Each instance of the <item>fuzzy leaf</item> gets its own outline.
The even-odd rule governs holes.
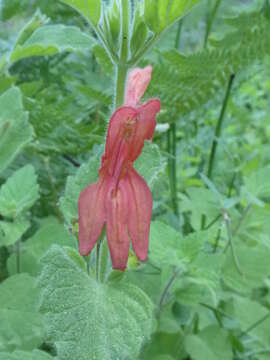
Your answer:
[[[192,9],[194,5],[198,4],[201,0],[144,0],[145,8],[145,20],[150,30],[156,33],[159,33],[163,31],[172,24],[179,19],[183,17]]]
[[[10,58],[12,62],[14,62],[24,58],[35,56],[44,56],[53,55],[62,52],[67,51],[72,52],[89,50],[93,46],[94,42],[93,38],[88,35],[84,33],[79,29],[75,27],[71,26],[59,25],[48,25],[37,29],[22,45],[17,45],[12,53]]]
[[[60,360],[86,360],[93,359],[100,360],[115,359],[124,360],[136,358],[143,341],[150,336],[152,325],[152,304],[147,296],[138,288],[132,285],[119,283],[107,284],[98,283],[92,278],[88,276],[86,271],[79,265],[78,261],[74,262],[74,254],[72,259],[67,251],[57,246],[53,246],[45,256],[42,262],[44,266],[39,282],[42,290],[41,310],[45,315],[49,339],[55,343]]]
[[[135,168],[139,173],[146,181],[150,188],[152,187],[159,176],[165,169],[166,163],[165,159],[163,158],[157,145],[152,143],[153,142],[146,141],[141,155],[139,157],[135,162]]]
[[[77,220],[78,216],[78,201],[80,192],[89,184],[96,181],[98,176],[98,171],[100,164],[100,158],[102,150],[100,147],[98,153],[91,156],[88,162],[82,165],[74,176],[69,176],[67,180],[65,192],[64,196],[60,199],[60,203],[61,209],[64,215],[65,219],[70,227]]]
[[[16,351],[12,353],[0,352],[0,360],[57,360],[57,358],[55,357],[50,356],[48,353],[37,350],[35,350],[31,352],[23,351]]]
[[[15,218],[21,213],[30,209],[39,197],[39,186],[37,182],[37,178],[34,169],[32,165],[27,165],[22,168],[16,171],[7,181],[0,189],[0,214],[7,217]]]
[[[0,173],[10,164],[25,144],[29,143],[32,138],[33,130],[28,121],[28,116],[25,111],[24,113],[21,93],[18,88],[13,87],[0,96]]]
[[[98,23],[100,19],[101,11],[101,0],[59,0],[62,2],[70,6],[76,10],[88,20],[92,25],[97,26]]]

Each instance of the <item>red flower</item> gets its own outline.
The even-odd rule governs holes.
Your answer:
[[[133,163],[141,153],[145,140],[152,139],[156,123],[156,116],[160,109],[160,103],[158,99],[150,100],[145,104],[140,106],[139,102],[145,91],[151,78],[151,66],[144,69],[135,69],[129,74],[126,92],[125,105],[116,110],[110,120],[106,141],[105,153],[102,157],[102,163],[99,172],[99,180],[95,183],[90,185],[80,194],[79,201],[79,248],[81,255],[88,255],[95,245],[102,231],[104,225],[106,222],[106,230],[113,268],[124,270],[127,263],[130,245],[129,236],[131,239],[133,248],[139,260],[143,261],[147,258],[150,223],[152,214],[152,195],[145,181],[134,169]]]

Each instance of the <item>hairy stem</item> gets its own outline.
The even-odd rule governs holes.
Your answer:
[[[129,0],[121,0],[121,43],[120,56],[120,60],[115,66],[115,78],[114,105],[114,110],[120,106],[124,104],[125,88],[126,80],[128,69],[127,60],[128,62],[129,48]]]
[[[114,106],[114,110],[115,110],[122,105],[123,105],[124,101],[125,91],[126,78],[128,69],[128,67],[124,65],[116,65],[116,70],[115,68],[116,74],[115,90],[114,99],[115,99]]]

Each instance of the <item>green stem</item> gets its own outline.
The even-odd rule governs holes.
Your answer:
[[[207,46],[209,36],[211,32],[215,17],[216,17],[217,12],[222,0],[216,0],[215,6],[214,7],[208,19],[206,29],[204,40],[204,48],[208,47]]]
[[[16,268],[18,275],[21,271],[21,240],[18,240],[16,244]]]
[[[121,32],[122,38],[120,59],[121,63],[126,63],[128,59],[129,41],[129,0],[121,0]]]
[[[223,326],[222,318],[223,314],[220,310],[210,305],[203,303],[198,303],[202,306],[212,311],[220,327],[222,328]]]
[[[214,138],[212,142],[210,155],[208,165],[207,173],[207,177],[211,180],[213,171],[216,153],[219,140],[221,133],[222,126],[226,111],[230,95],[232,88],[233,82],[235,78],[235,74],[232,74],[229,79],[226,91],[221,110],[216,126],[215,131]],[[201,227],[202,231],[205,227],[206,217],[207,216],[203,215],[201,221]]]
[[[100,277],[100,249],[102,241],[102,238],[100,238],[97,243],[96,250],[96,280],[99,281]]]
[[[219,243],[221,236],[221,228],[219,228],[215,241],[214,248],[213,247],[213,252],[216,253],[219,245]],[[235,172],[230,183],[227,196],[229,198],[231,197],[234,184],[236,178],[236,174]],[[220,217],[222,216],[220,215],[219,215]]]
[[[240,339],[244,336],[248,334],[253,330],[260,325],[270,317],[270,312],[268,313],[251,325],[245,330],[241,333],[240,338]]]
[[[161,311],[162,305],[163,307],[167,295],[171,287],[176,279],[180,273],[181,270],[179,269],[177,270],[175,270],[172,275],[169,279],[167,284],[164,289],[161,295],[159,303],[159,311]]]
[[[226,227],[228,239],[228,244],[225,249],[225,253],[229,245],[231,249],[232,258],[236,269],[240,275],[243,275],[240,266],[234,246],[233,237],[230,222],[230,220],[227,213],[224,214],[224,219]]]
[[[232,88],[233,83],[235,76],[233,73],[230,77],[223,102],[222,108],[219,116],[215,131],[214,139],[213,140],[212,145],[209,162],[208,167],[207,176],[210,180],[212,177],[212,173],[214,165],[214,162],[216,154],[218,143],[219,138],[220,138],[222,126],[226,111],[228,103],[228,102]]]
[[[121,106],[124,102],[125,90],[126,79],[128,70],[128,67],[124,65],[116,65],[116,74],[115,91],[115,95],[114,110]]]
[[[103,241],[102,246],[102,250],[100,264],[100,281],[103,282],[104,282],[106,277],[106,273],[108,261],[108,245],[106,241]]]
[[[179,49],[179,46],[181,34],[183,22],[182,18],[181,20],[179,20],[176,34],[175,43],[175,49]]]
[[[129,0],[121,0],[121,38],[122,36],[121,42],[120,59],[119,63],[115,65],[115,87],[114,100],[115,98],[114,105],[114,110],[124,104],[125,89],[126,79],[128,70],[128,66],[127,64],[128,60],[129,44]]]
[[[177,176],[176,157],[176,148],[177,144],[176,131],[176,125],[174,122],[172,125],[172,152],[173,156],[172,161],[172,171],[173,187],[173,191],[174,207],[174,211],[177,216],[178,214],[178,210],[177,191]]]
[[[177,178],[176,155],[176,149],[177,143],[176,130],[176,124],[172,123],[169,130],[167,134],[168,138],[167,139],[168,153],[171,155],[168,162],[168,167],[170,187],[171,199],[171,201],[173,209],[175,215],[179,215],[178,214],[177,189]],[[178,49],[179,45],[182,27],[183,21],[179,20],[176,34],[175,43],[175,48]]]

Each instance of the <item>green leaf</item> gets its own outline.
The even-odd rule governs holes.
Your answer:
[[[58,53],[67,51],[72,52],[90,50],[94,44],[93,38],[83,32],[78,28],[72,26],[58,25],[48,25],[37,29],[22,45],[17,45],[10,56],[11,61],[14,62],[24,58],[35,56],[42,56],[53,55]]]
[[[251,174],[249,177],[245,178],[245,184],[243,188],[242,189],[243,192],[247,194],[247,196],[252,203],[253,198],[266,198],[270,197],[270,185],[269,181],[270,175],[270,167],[266,167],[261,169],[260,169]]]
[[[233,360],[232,346],[230,340],[228,333],[224,330],[216,326],[212,325],[204,329],[197,335],[188,335],[185,341],[185,346],[186,350],[193,360]]]
[[[88,20],[92,25],[96,27],[98,24],[100,19],[101,13],[101,0],[59,0],[62,2],[70,6],[76,10]]]
[[[87,163],[82,165],[74,176],[69,176],[67,180],[66,185],[64,196],[60,200],[60,206],[68,225],[72,227],[73,223],[77,221],[78,215],[78,201],[80,192],[90,184],[96,181],[98,177],[98,171],[100,164],[100,157],[104,147],[99,147],[98,152],[92,155]]]
[[[37,200],[39,197],[39,185],[38,185],[34,167],[31,165],[27,165],[22,168],[16,171],[7,181],[0,189],[0,214],[7,217],[15,218],[24,211],[29,210]]]
[[[24,219],[16,219],[16,221],[12,222],[10,222],[0,221],[0,246],[9,246],[15,244],[22,236],[27,230],[30,226],[30,222]]]
[[[179,247],[182,240],[182,236],[175,230],[171,227],[162,222],[154,221],[151,224],[150,233],[149,256],[150,261],[154,263],[157,267],[163,264],[170,265],[175,265],[179,263],[179,260],[177,251]]]
[[[114,66],[109,56],[106,51],[101,45],[98,44],[93,47],[93,52],[97,61],[106,74],[107,74],[110,76],[112,76],[114,71]]]
[[[223,278],[226,284],[227,285],[238,292],[245,294],[248,294],[254,288],[261,286],[263,282],[270,274],[270,264],[269,259],[270,255],[270,251],[268,247],[261,245],[256,246],[252,247],[248,247],[244,245],[239,245],[235,247],[235,251],[239,264],[241,275],[237,270],[231,253],[228,249],[225,260],[223,264]]]
[[[24,11],[25,9],[28,4],[28,0],[15,0],[11,1],[5,0],[6,1],[1,1],[1,20],[5,21],[8,20],[19,13],[25,12]]]
[[[41,269],[40,262],[41,257],[47,252],[51,245],[56,244],[60,245],[73,247],[77,247],[75,239],[57,219],[53,217],[43,218],[40,225],[40,229],[30,238],[26,241],[21,244],[21,271],[26,272],[32,275],[38,275]],[[8,270],[10,274],[16,273],[16,254],[14,254],[9,257],[8,262]]]
[[[38,300],[39,291],[36,287],[34,278],[26,274],[19,274],[10,277],[6,280],[0,284],[0,308],[2,309],[6,307],[11,310],[19,310],[27,312],[37,310],[39,298]]]
[[[57,360],[57,358],[50,355],[48,353],[37,350],[33,350],[32,352],[22,351],[15,351],[12,353],[0,352],[0,360]]]
[[[41,315],[37,311],[39,299],[39,290],[36,288],[35,279],[25,274],[20,274],[7,278],[0,286],[0,351],[11,351],[18,349],[31,350],[41,345],[44,335],[43,323]]]
[[[150,30],[157,34],[163,31],[179,19],[185,16],[194,6],[200,2],[200,0],[144,0],[145,8],[145,20]]]
[[[43,260],[44,267],[40,279],[40,286],[42,290],[41,311],[45,314],[48,333],[48,338],[55,343],[60,360],[73,359],[71,360],[108,359],[134,359],[138,355],[143,341],[149,337],[152,329],[152,304],[147,296],[138,288],[132,285],[119,283],[107,284],[98,283],[84,272],[77,262],[73,261],[65,250],[57,246],[53,246],[45,256]]]
[[[31,141],[33,133],[33,129],[28,122],[28,116],[25,111],[24,113],[21,93],[19,89],[15,87],[13,87],[0,96],[0,166],[0,174],[8,166],[17,155],[24,145],[25,145]]]
[[[40,27],[46,24],[49,20],[45,15],[41,14],[39,10],[34,14],[34,15],[30,21],[26,24],[20,33],[15,43],[14,47],[15,49],[17,45],[23,45],[24,42]]]
[[[191,224],[194,229],[201,230],[201,221],[202,215],[205,215],[207,220],[206,223],[207,225],[209,223],[219,215],[221,211],[220,199],[211,191],[209,189],[193,187],[191,187],[186,190],[188,197],[183,196],[182,207],[183,212],[187,211],[191,211]]]
[[[154,144],[150,141],[146,141],[141,155],[139,157],[135,162],[135,167],[141,176],[143,176],[147,183],[152,188],[154,184],[159,178],[160,174],[164,172],[166,165],[166,161],[162,156],[159,149],[158,145]]]
[[[270,315],[269,310],[258,303],[247,298],[234,297],[234,316],[238,321],[240,325],[241,330],[245,332],[247,329],[249,335],[254,337],[261,345],[270,346],[270,331],[269,333],[270,325]]]

